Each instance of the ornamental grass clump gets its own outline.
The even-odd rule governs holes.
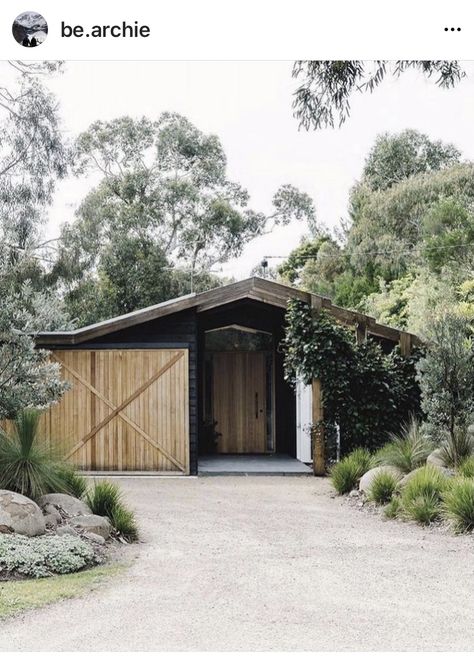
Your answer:
[[[368,492],[368,499],[380,505],[386,504],[390,501],[398,483],[398,480],[390,470],[381,470],[373,479]]]
[[[461,463],[457,469],[459,473],[462,477],[469,478],[474,478],[474,456],[470,456]]]
[[[65,466],[60,469],[60,474],[65,486],[65,490],[68,494],[80,499],[85,495],[88,486],[86,478],[75,471],[73,467],[69,466]]]
[[[390,501],[384,509],[384,513],[385,517],[389,519],[393,519],[397,518],[400,513],[401,507],[401,503],[400,499],[397,495],[393,495]]]
[[[425,525],[439,519],[441,515],[441,501],[443,492],[446,490],[449,482],[445,475],[437,468],[429,465],[420,468],[401,490],[401,501],[403,516]]]
[[[331,480],[334,487],[339,494],[345,494],[356,488],[360,479],[372,466],[372,457],[370,453],[367,449],[359,448],[353,451],[331,468],[330,473]]]
[[[432,450],[432,446],[429,439],[422,429],[418,421],[413,418],[408,424],[403,427],[400,434],[392,436],[391,441],[379,450],[375,456],[375,462],[379,465],[389,465],[397,468],[403,473],[408,474],[408,473],[424,464],[428,456]]]
[[[0,428],[0,489],[8,490],[19,493],[33,499],[50,492],[67,492],[67,487],[62,472],[64,467],[49,443],[41,438],[39,432],[39,425],[40,411],[27,409],[19,413],[9,429]]]
[[[454,530],[460,533],[474,530],[474,479],[463,477],[459,477],[450,482],[449,486],[443,494],[443,513],[447,519],[452,525]]]
[[[86,494],[86,502],[93,513],[98,515],[107,517],[118,535],[127,541],[131,542],[137,540],[139,535],[137,524],[133,512],[126,507],[123,501],[123,496],[119,487],[115,484],[109,481],[102,481],[95,484]]]
[[[439,455],[441,459],[447,467],[453,468],[457,468],[473,454],[474,450],[474,435],[464,426],[455,428],[452,434],[447,436],[440,448]]]

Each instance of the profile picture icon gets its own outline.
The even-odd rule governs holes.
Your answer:
[[[26,47],[34,47],[38,46],[44,42],[48,33],[48,26],[46,21],[42,15],[36,12],[30,11],[26,11],[17,16],[13,22],[12,29],[13,36],[18,43]]]

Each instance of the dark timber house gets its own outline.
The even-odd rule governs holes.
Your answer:
[[[101,471],[197,474],[199,454],[284,454],[308,462],[308,449],[301,440],[301,415],[295,392],[283,379],[283,359],[279,346],[283,336],[285,310],[290,299],[299,299],[318,309],[324,308],[339,321],[353,327],[360,341],[371,335],[389,349],[399,344],[406,354],[419,339],[410,334],[378,323],[371,317],[333,305],[329,299],[259,278],[254,277],[198,294],[191,294],[74,331],[41,333],[37,339],[38,346],[51,350],[71,388],[60,401],[43,415],[43,432],[62,445],[63,454],[83,470]],[[312,413],[317,412],[317,403],[313,402]]]

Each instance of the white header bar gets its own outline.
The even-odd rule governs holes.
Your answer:
[[[0,59],[169,60],[382,59],[474,59],[473,24],[474,20],[473,4],[465,0],[399,0],[390,3],[377,0],[340,0],[329,2],[318,0],[139,0],[105,0],[74,2],[61,2],[57,0],[3,0],[0,10]],[[27,50],[12,38],[12,23],[16,16],[28,11],[40,13],[48,22],[48,36],[42,44],[33,50]]]

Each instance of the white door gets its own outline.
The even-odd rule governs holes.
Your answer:
[[[311,385],[306,385],[302,382],[298,380],[296,388],[296,401],[297,443],[296,452],[297,459],[308,464],[312,461],[311,452],[311,440],[310,429],[312,422],[312,392]]]

